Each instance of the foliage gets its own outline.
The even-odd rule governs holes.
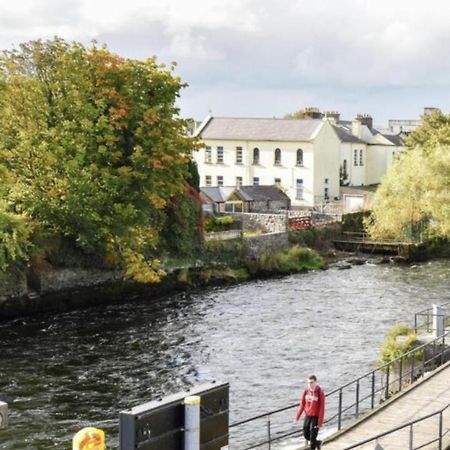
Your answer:
[[[302,230],[290,231],[288,236],[289,242],[300,246],[313,248],[321,250],[326,247],[328,242],[340,234],[340,226],[334,225],[329,225],[307,229]]]
[[[434,114],[424,117],[423,125],[410,135],[407,142],[409,146],[407,151],[395,162],[383,179],[380,187],[375,195],[373,204],[371,217],[365,221],[368,232],[375,238],[390,238],[414,241],[419,241],[425,238],[450,238],[450,115]]]
[[[121,58],[104,47],[86,47],[56,38],[48,41],[36,41],[22,44],[19,49],[4,52],[0,60],[0,129],[0,174],[9,173],[8,178],[2,176],[1,183],[8,183],[7,200],[15,212],[31,218],[41,228],[70,240],[87,254],[102,254],[108,263],[125,269],[129,276],[142,281],[157,281],[162,274],[154,257],[165,218],[164,209],[171,198],[185,191],[189,176],[188,165],[190,151],[197,147],[197,141],[186,134],[186,123],[179,118],[175,103],[184,84],[173,73],[174,66],[167,70],[153,58],[140,61]]]
[[[230,229],[230,227],[234,222],[234,218],[231,216],[225,216],[217,217],[213,215],[205,222],[205,228],[207,232],[215,232],[224,231]]]
[[[170,201],[166,209],[166,223],[162,231],[162,248],[171,255],[176,255],[179,257],[196,255],[200,252],[203,242],[202,211],[198,192],[191,186],[186,192],[175,197]]]
[[[262,255],[259,259],[259,271],[274,273],[293,273],[305,270],[309,270],[320,269],[324,267],[324,260],[313,250],[307,248],[295,246],[287,250],[274,253],[269,252]]]
[[[306,110],[297,110],[299,111],[294,111],[296,112],[286,114],[283,118],[286,119],[304,119],[308,117],[308,114],[304,111]]]
[[[203,251],[202,258],[206,263],[215,263],[222,262],[232,266],[239,266],[242,262],[242,257],[243,245],[241,239],[219,240],[213,239],[205,242]]]
[[[410,327],[406,325],[397,325],[389,332],[382,345],[380,357],[382,363],[387,363],[396,359],[414,349],[417,345],[418,341],[415,331]],[[420,357],[420,352],[414,357]],[[399,341],[398,337],[405,337]]]
[[[22,262],[28,259],[28,253],[31,246],[30,236],[32,231],[32,226],[25,215],[20,215],[10,211],[5,201],[0,198],[0,271],[4,271],[14,263]]]
[[[370,215],[370,211],[357,211],[359,212],[348,213],[343,215],[342,220],[342,231],[347,232],[364,232],[364,220]]]

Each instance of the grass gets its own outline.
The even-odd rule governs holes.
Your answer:
[[[418,342],[417,334],[415,333],[414,329],[406,325],[399,324],[391,329],[383,342],[380,354],[380,359],[382,363],[388,363],[398,358],[412,350],[417,346]],[[420,351],[419,351],[414,355],[416,359],[420,359],[422,355]],[[403,337],[403,339],[398,339],[399,337]]]

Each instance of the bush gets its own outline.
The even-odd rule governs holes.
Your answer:
[[[231,216],[223,216],[221,217],[211,216],[211,218],[205,222],[205,230],[208,232],[216,232],[225,231],[229,229],[234,222],[234,218]]]
[[[382,363],[388,363],[398,358],[412,350],[417,346],[418,340],[415,330],[408,326],[399,324],[390,330],[382,345],[380,359]],[[420,359],[422,353],[417,351],[416,358]],[[401,336],[405,337],[405,339],[401,341],[397,339]]]
[[[269,273],[278,273],[282,274],[299,272],[299,271],[320,269],[324,267],[324,261],[315,251],[307,248],[295,246],[287,250],[274,253],[266,253],[261,256],[258,261],[258,271]]]

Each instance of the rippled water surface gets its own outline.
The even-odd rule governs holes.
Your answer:
[[[83,426],[94,425],[106,429],[108,449],[117,448],[118,420],[119,411],[163,395],[187,389],[193,385],[214,380],[230,381],[231,386],[230,399],[231,421],[280,407],[296,401],[307,375],[314,372],[325,389],[329,390],[370,369],[376,359],[385,332],[396,322],[412,322],[414,311],[450,300],[450,261],[436,261],[415,266],[365,265],[342,271],[334,269],[268,280],[250,282],[237,286],[175,295],[156,301],[145,299],[131,303],[54,315],[42,315],[0,324],[0,399],[10,404],[10,427],[0,431],[0,449],[68,449],[74,433]]]

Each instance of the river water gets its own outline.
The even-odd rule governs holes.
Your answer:
[[[332,269],[268,280],[248,282],[237,286],[177,294],[156,301],[148,299],[54,315],[41,315],[0,324],[0,400],[8,402],[10,410],[10,424],[8,430],[0,430],[0,449],[70,449],[72,435],[84,426],[98,426],[106,430],[108,449],[117,448],[119,412],[141,403],[212,380],[229,381],[231,385],[230,396],[231,422],[296,402],[308,374],[315,373],[325,390],[329,390],[373,368],[386,331],[398,322],[412,323],[414,311],[450,300],[450,261],[434,261],[412,266],[366,264],[346,270]]]

